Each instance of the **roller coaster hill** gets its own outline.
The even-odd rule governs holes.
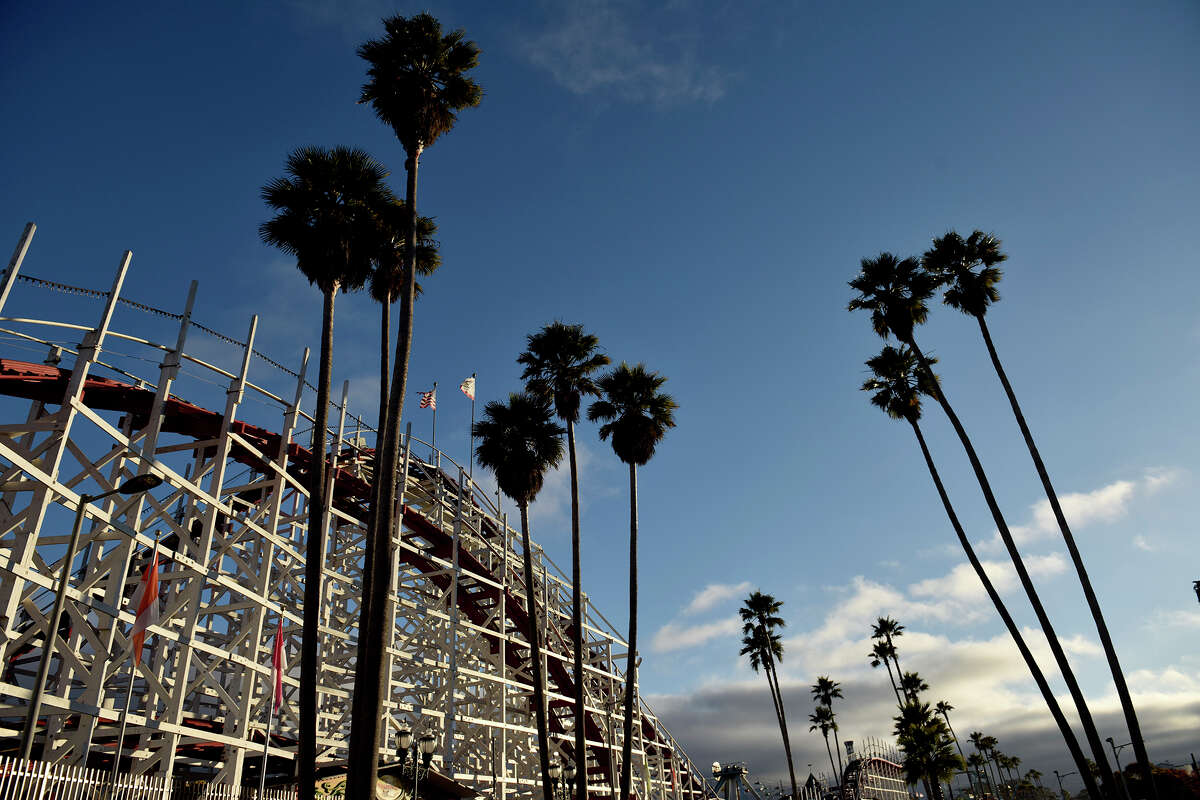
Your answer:
[[[33,754],[43,762],[117,769],[125,773],[230,785],[257,785],[261,769],[277,784],[294,774],[300,633],[306,558],[322,559],[318,761],[333,764],[347,755],[373,431],[347,408],[345,391],[331,410],[330,495],[325,552],[306,552],[312,415],[308,351],[289,368],[254,350],[257,318],[250,320],[244,339],[219,333],[192,320],[196,283],[177,312],[154,308],[129,298],[131,253],[124,254],[108,290],[71,286],[21,272],[35,229],[31,223],[21,238],[0,284],[0,691],[0,753],[15,754],[47,637],[55,636]],[[521,543],[495,498],[450,457],[406,435],[398,490],[404,513],[393,538],[394,570],[381,760],[394,760],[400,729],[436,735],[433,766],[439,773],[495,798],[539,794],[535,722],[531,717],[532,676]],[[571,584],[536,544],[534,591],[544,643],[551,749],[587,770],[590,797],[614,796],[622,746],[625,641],[584,596],[585,759],[574,752]],[[642,798],[696,800],[713,794],[700,770],[639,695],[631,745],[635,791]],[[131,676],[132,597],[157,541],[161,618],[150,630],[144,657]],[[68,535],[82,495],[97,496],[146,473],[163,480],[146,494],[110,496],[85,506],[79,547],[67,561]],[[286,662],[282,708],[266,741],[273,639],[281,618]],[[48,619],[62,570],[69,570],[62,621],[53,632]],[[125,707],[126,739],[117,742]],[[223,350],[230,358],[197,357]]]

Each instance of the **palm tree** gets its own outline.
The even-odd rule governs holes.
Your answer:
[[[262,198],[277,214],[259,226],[261,240],[296,257],[298,269],[323,292],[321,355],[312,441],[307,533],[301,668],[300,719],[298,759],[302,798],[311,798],[315,781],[319,644],[322,554],[324,550],[324,519],[328,504],[325,492],[328,409],[332,370],[334,302],[338,292],[361,288],[370,274],[372,253],[359,243],[368,241],[373,210],[393,199],[384,181],[388,173],[383,166],[360,149],[339,146],[330,150],[313,146],[296,149],[286,158],[286,177],[273,179],[262,188]]]
[[[622,753],[621,798],[628,798],[632,787],[632,731],[634,708],[635,662],[637,631],[637,467],[644,465],[653,457],[657,445],[675,424],[673,414],[678,405],[670,395],[660,392],[666,378],[640,364],[631,367],[624,362],[598,380],[597,385],[603,398],[590,404],[587,416],[590,421],[603,423],[598,432],[602,440],[611,439],[613,449],[618,458],[629,465],[630,513],[629,635],[626,672]]]
[[[902,673],[898,659],[898,655],[894,640],[902,636],[905,629],[899,622],[890,617],[879,617],[872,627],[872,639],[881,640],[885,643],[896,668],[896,676],[898,681]]]
[[[918,702],[920,692],[926,691],[931,687],[915,672],[906,672],[902,677],[900,683],[902,691],[909,697],[912,702]]]
[[[574,427],[578,420],[582,398],[599,394],[591,374],[610,363],[607,356],[596,352],[599,343],[597,337],[585,332],[582,325],[570,325],[557,321],[544,326],[538,333],[527,336],[527,350],[516,360],[525,367],[522,376],[530,393],[553,401],[555,413],[566,425],[570,473],[572,537],[572,624],[574,635],[574,674],[575,760],[579,767],[576,773],[576,795],[587,798],[583,652],[584,646],[582,610],[580,525],[577,463]]]
[[[368,81],[362,88],[360,102],[370,103],[377,116],[392,128],[407,153],[405,206],[410,220],[404,229],[406,262],[400,294],[400,315],[387,411],[377,447],[381,449],[373,490],[375,530],[385,533],[371,536],[371,571],[364,581],[370,621],[361,632],[355,690],[370,713],[356,715],[352,724],[348,766],[352,796],[373,797],[377,771],[377,744],[379,736],[383,657],[387,631],[383,611],[391,581],[391,532],[395,527],[395,475],[399,460],[399,429],[407,387],[408,365],[411,350],[418,251],[417,177],[420,153],[453,127],[459,110],[478,104],[482,91],[466,74],[477,65],[479,48],[460,30],[444,35],[436,18],[424,13],[408,18],[394,16],[383,20],[385,36],[362,44],[356,52],[368,62]]]
[[[886,667],[893,690],[899,706],[903,704],[900,698],[899,688],[896,683],[891,667],[891,659],[894,654],[893,649],[888,646],[886,641],[875,641],[872,647],[872,651],[868,655],[869,662],[871,667],[876,668],[882,664]]]
[[[839,683],[833,681],[827,676],[819,676],[816,683],[811,688],[811,693],[815,702],[822,704],[829,708],[831,718],[836,718],[832,711],[832,701],[843,697]],[[837,736],[837,729],[836,724],[833,729],[835,741],[835,749],[838,755],[839,777],[842,773],[842,762],[840,754],[840,743]]]
[[[969,772],[975,773],[980,785],[980,797],[985,796],[988,792],[987,784],[990,784],[990,779],[984,769],[985,762],[981,754],[977,752],[967,757],[966,762],[970,768]],[[994,797],[994,786],[991,793]]]
[[[910,349],[917,359],[921,371],[932,377],[931,365],[915,342],[914,326],[924,322],[928,314],[927,302],[942,280],[926,272],[915,258],[899,259],[891,253],[882,253],[875,259],[862,259],[860,274],[848,283],[859,294],[849,302],[849,310],[869,310],[874,331],[882,337],[893,335]],[[938,382],[930,377],[929,383],[932,394],[950,421],[966,453],[999,532],[1054,655],[1057,664],[1075,703],[1091,750],[1098,764],[1104,765],[1104,772],[1109,772],[1103,746],[1079,684],[1021,557],[971,441]],[[1114,795],[1111,775],[1104,779],[1105,794]]]
[[[819,730],[824,737],[831,764],[831,769],[834,773],[834,779],[839,787],[841,783],[841,775],[834,763],[833,756],[829,743],[829,732],[837,730],[836,719],[829,706],[818,704],[809,718],[811,724],[809,731]]]
[[[942,278],[948,286],[943,298],[946,304],[976,319],[993,366],[1000,380],[1074,565],[1097,629],[1122,707],[1140,769],[1151,788],[1151,798],[1155,797],[1151,775],[1151,766],[1134,706],[1106,622],[1067,520],[1017,398],[996,351],[985,317],[989,306],[1000,300],[997,285],[1003,274],[997,265],[1005,261],[1008,256],[1000,250],[1001,241],[976,229],[964,240],[955,230],[933,240],[933,247],[923,255],[922,263],[927,271]]]
[[[975,749],[977,758],[975,766],[983,768],[983,772],[989,783],[993,788],[993,794],[996,790],[997,782],[993,777],[990,770],[990,761],[988,757],[989,747],[989,741],[995,740],[979,731],[974,731],[968,736],[969,740]]]
[[[476,456],[480,465],[493,471],[499,488],[519,506],[521,521],[529,644],[534,687],[534,706],[544,793],[547,798],[553,797],[553,781],[549,775],[550,763],[544,680],[542,672],[535,579],[533,567],[528,515],[529,506],[542,488],[546,471],[556,466],[561,460],[563,449],[561,437],[565,430],[552,419],[550,399],[526,393],[510,395],[507,403],[492,401],[485,406],[483,418],[474,425],[472,432],[478,441]],[[580,769],[586,769],[586,762],[580,761]]]
[[[937,703],[934,710],[943,717],[950,735],[953,740],[961,759],[965,762],[965,755],[949,720],[949,714],[954,708],[949,702],[944,700]],[[969,785],[973,785],[969,770],[967,773]]]
[[[933,714],[928,704],[912,699],[901,708],[900,714],[895,718],[896,740],[905,753],[904,764],[907,780],[913,784],[919,779],[924,780],[928,795],[935,800],[941,800],[941,783],[952,779],[955,772],[963,767],[961,759],[954,753],[946,726]]]
[[[782,638],[776,631],[787,624],[779,615],[782,603],[769,594],[764,594],[756,590],[750,594],[739,612],[743,622],[743,646],[738,655],[748,655],[752,669],[757,672],[761,666],[767,677],[782,737],[789,770],[793,799],[798,795],[784,705],[775,664],[783,658]]]
[[[1082,767],[1085,757],[1077,739],[1046,678],[1010,613],[980,561],[955,512],[931,455],[919,423],[921,416],[921,396],[930,394],[938,379],[931,369],[920,369],[916,356],[909,347],[894,348],[888,345],[875,357],[866,362],[875,377],[865,382],[861,389],[872,393],[871,403],[887,413],[891,418],[908,422],[916,437],[929,472],[952,527],[967,558],[1022,656],[1050,711],[1077,766]],[[1089,793],[1096,800],[1100,799],[1094,784],[1085,780]],[[1080,775],[1087,771],[1081,768]]]

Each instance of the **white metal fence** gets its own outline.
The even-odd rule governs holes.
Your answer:
[[[59,763],[27,761],[0,755],[0,797],[4,800],[295,800],[297,789],[293,786],[267,789],[260,797],[257,787],[202,782],[180,778],[169,780],[163,777],[119,774],[114,782],[110,772]]]

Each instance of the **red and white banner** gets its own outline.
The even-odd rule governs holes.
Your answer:
[[[460,385],[460,391],[471,400],[475,401],[476,379],[474,375],[472,376],[464,380]]]
[[[158,559],[157,548],[155,549],[151,563],[146,569],[131,603],[136,610],[136,618],[132,629],[133,651],[135,663],[140,664],[147,631],[150,626],[158,624],[159,620]]]

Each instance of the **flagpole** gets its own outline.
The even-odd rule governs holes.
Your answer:
[[[437,410],[436,399],[437,381],[433,381],[432,425],[431,448],[431,463],[436,461],[436,465],[440,467],[440,459],[437,459],[436,448],[436,428]]]
[[[265,790],[265,784],[267,772],[268,760],[268,751],[271,732],[274,720],[275,700],[274,686],[270,686],[270,701],[268,704],[268,720],[266,730],[264,737],[264,743],[257,800],[262,800]]]
[[[473,483],[474,440],[475,406],[475,392],[473,383],[473,388],[471,400],[471,417],[470,440],[469,475]],[[473,372],[471,377],[474,380],[477,374]]]
[[[140,663],[140,652],[136,652],[131,640],[131,666],[125,702],[121,717],[120,733],[116,742],[113,765],[110,782],[110,787],[115,787],[118,775],[118,769],[126,733],[129,712],[137,668]],[[156,533],[150,566],[156,566],[156,560],[159,541]],[[137,609],[135,609],[135,625]]]

